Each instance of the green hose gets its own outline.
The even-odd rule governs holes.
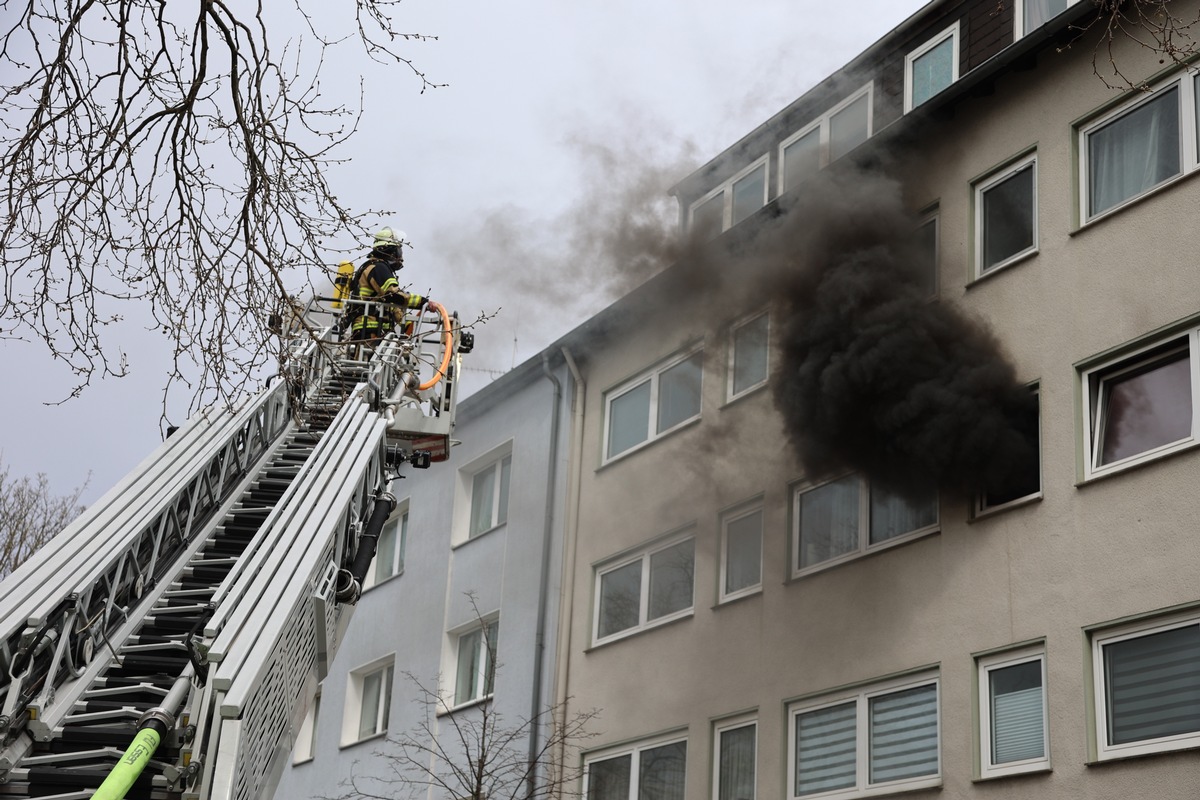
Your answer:
[[[122,800],[140,775],[161,742],[161,734],[152,726],[147,726],[138,731],[133,741],[120,760],[93,795],[91,800]]]

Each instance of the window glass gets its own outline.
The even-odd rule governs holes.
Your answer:
[[[766,381],[768,366],[768,315],[764,314],[736,328],[733,333],[733,358],[731,388],[730,396],[736,396]]]
[[[653,620],[691,607],[693,602],[694,541],[689,539],[652,554],[650,558],[650,574],[648,619]]]
[[[724,225],[724,193],[720,192],[693,209],[691,230],[693,235],[701,239],[711,239],[722,232]]]
[[[914,59],[911,64],[911,107],[916,107],[947,87],[953,82],[954,68],[953,60],[954,52],[954,36],[949,36],[932,48]]]
[[[686,741],[669,744],[641,751],[639,761],[639,777],[638,796],[639,800],[685,800]]]
[[[761,584],[761,557],[763,513],[760,509],[729,521],[726,528],[725,572],[724,593],[729,594]]]
[[[612,400],[609,409],[609,427],[608,456],[612,457],[646,440],[649,429],[650,400],[651,386],[648,380]]]
[[[766,165],[763,164],[733,184],[732,191],[732,224],[736,224],[753,213],[764,205],[766,190]]]
[[[820,128],[818,127],[783,148],[784,166],[784,189],[791,189],[800,184],[803,180],[816,174],[820,168]]]
[[[880,783],[938,774],[938,743],[937,690],[935,685],[925,685],[903,691],[872,697],[869,702],[870,748],[870,783]]]
[[[402,572],[408,524],[408,511],[406,510],[388,520],[380,534],[377,545],[373,583],[377,583]]]
[[[472,483],[470,536],[489,530],[492,526],[496,472],[494,468],[488,468],[474,476]]]
[[[982,191],[982,257],[981,269],[985,271],[1034,247],[1035,211],[1035,169],[1032,163],[999,182]]]
[[[661,433],[699,414],[701,407],[701,397],[702,353],[698,352],[683,361],[663,371],[659,378],[657,432]]]
[[[639,560],[602,574],[601,579],[599,610],[598,639],[639,625],[640,620],[640,606],[642,571],[642,561]]]
[[[938,247],[938,216],[933,216],[917,228],[915,235],[916,254],[918,260],[916,273],[918,284],[927,296],[934,296],[937,291]]]
[[[850,475],[799,495],[798,503],[800,567],[810,566],[857,550],[859,542],[859,521],[860,481],[857,475]]]
[[[1045,725],[1041,659],[995,668],[988,672],[989,678],[991,763],[997,765],[1045,757]]]
[[[1027,33],[1043,25],[1052,18],[1066,9],[1068,4],[1068,0],[1020,0],[1023,4],[1023,33]]]
[[[1087,140],[1089,179],[1089,216],[1095,216],[1181,172],[1179,97],[1178,85],[1156,92],[1153,98],[1089,134]]]
[[[1192,425],[1191,374],[1188,350],[1183,348],[1155,361],[1101,379],[1101,395],[1100,464],[1108,464],[1189,437]]]
[[[1103,647],[1107,718],[1108,722],[1107,741],[1110,746],[1200,732],[1200,625],[1189,625],[1107,644]]]
[[[631,755],[624,755],[619,757],[591,762],[588,766],[588,800],[630,800],[630,787]]]
[[[389,666],[363,676],[362,682],[360,715],[357,738],[362,739],[383,732],[387,728],[391,697],[392,667]]]
[[[456,681],[455,706],[474,700],[478,695],[480,683],[482,641],[484,636],[481,629],[459,636]]]
[[[857,783],[856,772],[856,702],[852,702],[799,714],[795,718],[795,765],[794,796],[803,796],[854,787]]]
[[[718,777],[717,800],[754,800],[756,785],[756,724],[750,724],[720,731],[718,746]]]
[[[836,160],[867,140],[869,133],[869,111],[870,97],[869,93],[858,98],[845,108],[831,116],[829,122],[829,161]]]
[[[935,488],[931,489],[919,496],[912,498],[903,496],[872,485],[870,489],[870,506],[869,543],[874,544],[936,524],[938,518],[937,509],[938,496]]]

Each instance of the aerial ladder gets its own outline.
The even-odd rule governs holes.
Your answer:
[[[406,469],[426,467],[449,457],[462,355],[470,351],[474,336],[436,302],[374,342],[346,342],[339,333],[349,312],[391,313],[340,295],[316,298],[277,322],[287,344],[279,375],[259,394],[235,407],[210,409],[191,418],[109,492],[0,583],[0,798],[207,800],[253,800],[272,796],[309,698],[328,669],[361,589],[380,531],[396,504],[389,487]]]

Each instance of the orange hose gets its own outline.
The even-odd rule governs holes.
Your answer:
[[[428,306],[433,308],[440,314],[443,330],[443,346],[444,352],[442,362],[432,378],[418,386],[418,391],[425,391],[435,386],[446,374],[449,364],[453,347],[451,326],[449,317],[444,306],[433,301],[429,301]]]

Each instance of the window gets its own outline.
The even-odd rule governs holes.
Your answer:
[[[1036,154],[1021,159],[997,173],[975,184],[974,191],[976,277],[1013,262],[1037,250]]]
[[[456,655],[456,675],[454,701],[456,707],[490,697],[494,691],[495,665],[495,656],[498,646],[498,621],[492,621],[480,627],[457,636]]]
[[[1139,349],[1131,355],[1081,370],[1085,401],[1084,416],[1086,456],[1085,461],[1085,478],[1110,472],[1176,451],[1196,442],[1197,396],[1192,384],[1197,374],[1198,332],[1192,329]]]
[[[1098,754],[1101,759],[1114,758],[1200,746],[1200,619],[1194,616],[1138,623],[1093,634],[1091,651],[1097,731]]]
[[[1137,92],[1134,100],[1080,128],[1081,219],[1087,222],[1151,191],[1197,166],[1197,77],[1184,75],[1175,77],[1160,85],[1151,93]]]
[[[829,701],[795,704],[789,708],[789,799],[813,796],[842,798],[940,785],[938,679],[934,677],[876,686]]]
[[[721,557],[720,579],[721,583],[720,598],[722,602],[756,592],[761,588],[762,556],[763,510],[761,503],[757,501],[751,505],[741,507],[726,515],[722,522]]]
[[[940,252],[939,247],[940,215],[936,209],[925,215],[916,230],[914,236],[915,254],[917,261],[915,274],[919,285],[927,296],[932,297],[936,296],[938,289],[938,272]]]
[[[868,139],[872,131],[873,107],[873,84],[868,84],[787,139],[780,145],[779,172],[781,192],[790,190],[831,162],[840,158]]]
[[[704,239],[712,238],[748,217],[767,203],[768,195],[766,155],[764,156],[692,205],[689,229],[698,237]]]
[[[928,100],[949,86],[958,79],[959,52],[959,25],[957,22],[906,56],[905,97],[905,112],[910,111]]]
[[[620,752],[585,758],[585,797],[589,800],[684,800],[687,747],[686,739],[672,742],[659,742],[637,746]]]
[[[1044,654],[1040,645],[1036,648],[999,653],[978,659],[978,680],[980,735],[980,761],[982,778],[1048,769],[1049,761]]]
[[[610,460],[640,445],[657,438],[698,417],[701,409],[702,351],[697,350],[667,362],[663,365],[620,386],[606,394],[605,441],[605,461]]]
[[[342,746],[349,745],[385,733],[387,729],[391,702],[394,667],[392,656],[353,671],[349,675],[343,723]]]
[[[693,605],[695,539],[689,537],[663,544],[598,570],[596,581],[594,643],[609,640],[691,614]]]
[[[1029,405],[1019,410],[1020,416],[1014,421],[1027,445],[1023,458],[1011,465],[1009,475],[1004,484],[982,492],[976,499],[975,514],[980,515],[1003,509],[1041,495],[1040,438],[1040,414],[1039,403],[1040,395],[1038,387],[1034,385],[1031,389]]]
[[[936,491],[932,489],[916,498],[909,498],[869,485],[865,479],[853,474],[815,487],[796,490],[794,494],[793,525],[794,575],[835,563],[936,530],[938,523],[938,500]]]
[[[752,719],[742,718],[720,724],[715,728],[713,766],[714,800],[756,800],[756,753],[757,723]]]
[[[312,699],[297,733],[293,761],[297,764],[309,761],[314,758],[316,749],[317,723],[319,719],[321,695],[319,689]]]
[[[384,525],[378,540],[373,565],[364,588],[369,588],[403,572],[405,547],[407,539],[409,514],[407,503],[402,503]]]
[[[733,326],[730,336],[729,361],[727,396],[732,400],[766,384],[768,377],[768,362],[769,316],[764,313],[738,323]]]
[[[1017,0],[1015,9],[1017,38],[1027,34],[1045,24],[1079,0]]]
[[[512,459],[510,454],[494,462],[472,476],[471,503],[469,537],[474,537],[505,523],[507,519],[508,501]]]

